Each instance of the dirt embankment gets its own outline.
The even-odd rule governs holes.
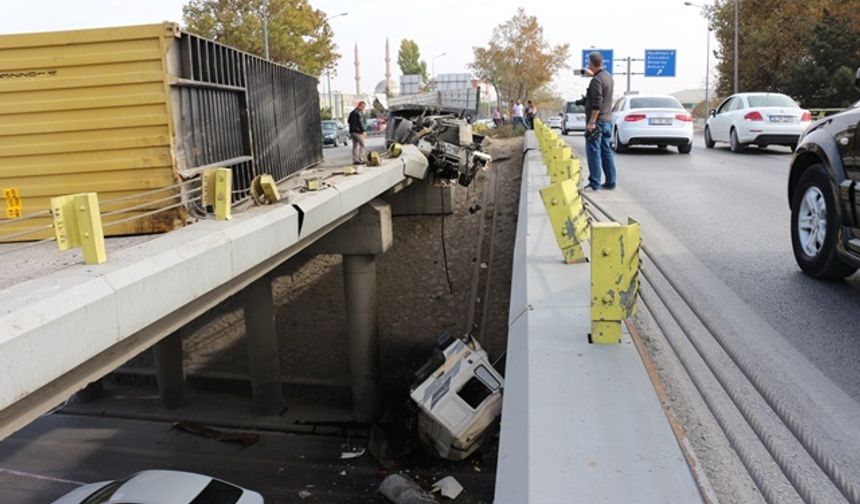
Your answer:
[[[382,380],[386,387],[403,389],[412,383],[412,373],[425,361],[439,334],[446,331],[458,336],[468,331],[471,320],[472,334],[479,338],[494,360],[502,355],[506,344],[512,254],[516,228],[522,160],[522,138],[489,141],[488,150],[495,160],[488,172],[482,172],[469,188],[456,188],[453,215],[441,216],[396,216],[393,224],[394,246],[377,260]],[[348,386],[349,380],[341,256],[315,256],[299,256],[288,261],[287,274],[273,280],[282,369],[286,382]],[[239,300],[230,299],[190,325],[182,336],[188,374],[247,374],[248,364],[244,342],[244,325]],[[445,255],[452,288],[447,281]]]

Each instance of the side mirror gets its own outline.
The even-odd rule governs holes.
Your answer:
[[[854,84],[856,89],[860,90],[860,68],[858,68],[855,75],[855,79]]]
[[[708,112],[709,116],[713,116],[712,117],[716,115],[716,109],[712,109]]]

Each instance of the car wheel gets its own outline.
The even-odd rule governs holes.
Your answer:
[[[692,148],[692,142],[689,143],[685,145],[680,145],[678,146],[678,150],[680,154],[688,154],[691,152]]]
[[[705,129],[704,135],[704,139],[706,148],[710,149],[714,148],[716,143],[713,139],[711,135],[710,130],[707,126]]]
[[[836,248],[839,225],[839,211],[827,172],[821,164],[816,164],[809,167],[803,174],[792,195],[791,235],[794,255],[801,270],[813,277],[823,279],[835,279],[844,278],[854,273],[857,269],[841,261],[837,253]]]
[[[733,127],[730,133],[730,147],[732,152],[736,153],[740,153],[744,151],[744,146],[739,142],[736,131]]]
[[[562,129],[562,134],[563,136],[567,136],[568,134],[568,130],[564,129]]]
[[[612,147],[614,151],[618,153],[622,153],[627,152],[628,149],[626,145],[621,142],[620,139],[617,128],[615,128],[613,133],[612,142]]]

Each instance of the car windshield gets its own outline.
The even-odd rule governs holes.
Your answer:
[[[799,108],[796,102],[787,96],[778,94],[772,95],[760,95],[748,96],[748,100],[750,108],[759,107],[784,107]]]
[[[679,109],[683,109],[683,108],[679,101],[672,97],[642,97],[640,98],[632,98],[630,101],[630,109],[643,109],[658,108]]]
[[[322,126],[322,130],[328,132],[333,132],[337,130],[335,124],[331,123],[323,123]]]
[[[584,106],[580,105],[576,105],[574,102],[570,102],[566,104],[566,113],[583,113],[585,110]]]
[[[118,480],[108,484],[95,492],[82,501],[81,504],[100,504],[108,502],[113,495],[127,480]]]

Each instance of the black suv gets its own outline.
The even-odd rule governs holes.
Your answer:
[[[812,124],[802,136],[791,163],[788,188],[791,211],[791,231],[793,248],[797,263],[804,272],[816,278],[835,279],[850,276],[860,267],[860,101],[850,109],[839,114],[822,119]],[[855,85],[860,91],[860,68],[855,77]]]

